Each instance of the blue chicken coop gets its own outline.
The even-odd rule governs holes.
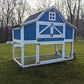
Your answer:
[[[14,27],[12,32],[13,42],[13,57],[14,61],[20,65],[22,67],[26,67],[39,65],[48,64],[52,63],[65,61],[67,60],[71,60],[75,57],[73,55],[74,49],[74,33],[75,27],[66,21],[62,15],[55,7],[52,7],[45,10],[30,16],[30,17],[26,19],[27,20],[23,23],[19,25]],[[19,51],[20,54],[15,54]],[[28,57],[27,55],[28,53]]]

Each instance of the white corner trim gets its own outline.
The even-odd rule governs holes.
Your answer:
[[[21,31],[21,36],[20,34],[21,38],[21,43],[24,43],[24,26],[22,26]]]

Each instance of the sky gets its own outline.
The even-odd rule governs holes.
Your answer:
[[[38,0],[27,0],[31,6],[32,7],[37,7],[35,5],[37,4]],[[57,0],[52,0],[52,5],[54,1],[59,1]]]
[[[31,7],[35,7],[36,3],[37,5],[37,0],[27,0],[31,6]]]

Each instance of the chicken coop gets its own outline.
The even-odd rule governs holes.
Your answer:
[[[53,63],[60,62],[64,61],[71,60],[75,57],[73,56],[74,48],[74,35],[75,27],[71,24],[65,20],[61,13],[54,7],[50,7],[42,11],[30,16],[21,24],[13,27],[12,33],[13,45],[13,57],[14,61],[20,65],[20,66],[24,68],[25,67],[35,66],[40,65]]]

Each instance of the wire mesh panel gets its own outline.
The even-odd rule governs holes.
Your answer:
[[[41,45],[40,48],[40,52],[39,50],[40,54],[40,61],[47,60],[48,60],[54,59],[61,58],[61,55],[62,45]]]
[[[19,61],[21,64],[21,47],[16,47],[14,50],[15,53],[14,54],[15,59]]]
[[[30,64],[35,64],[36,62],[36,45],[34,44],[26,44],[24,48],[24,63],[25,65]]]
[[[66,58],[71,57],[72,47],[72,43],[71,42],[67,42],[66,44],[65,42],[65,56]]]

